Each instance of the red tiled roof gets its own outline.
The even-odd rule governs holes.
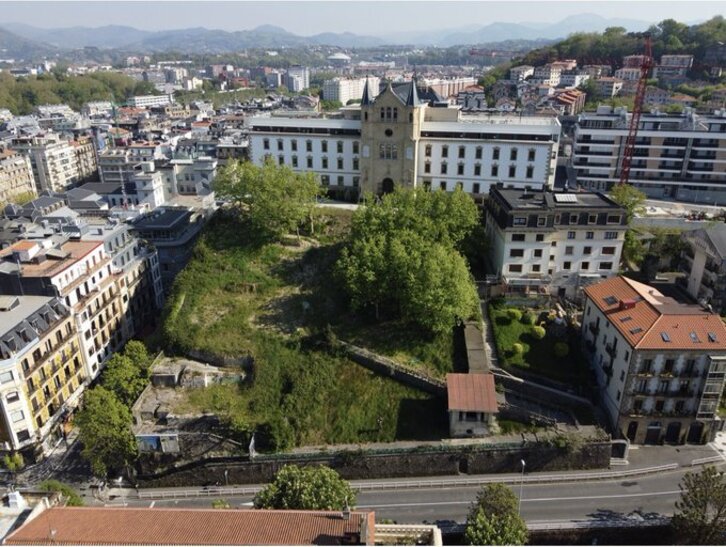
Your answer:
[[[340,512],[200,509],[156,508],[54,507],[45,511],[8,536],[4,543],[14,545],[193,545],[325,545],[341,544],[347,534],[358,536],[363,531],[360,543],[374,544],[374,512],[352,512],[348,520],[344,520]]]
[[[698,306],[681,304],[647,285],[624,277],[618,276],[584,288],[586,296],[606,315],[611,324],[615,327],[631,346],[640,349],[663,350],[726,350],[726,327],[718,315],[706,312]]]
[[[497,405],[494,378],[491,373],[481,374],[477,373],[466,374],[450,373],[446,376],[448,400],[448,410],[493,413],[497,413]]]

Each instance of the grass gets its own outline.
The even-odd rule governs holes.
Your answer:
[[[500,357],[500,363],[506,367],[520,368],[562,382],[577,385],[585,385],[587,381],[587,368],[576,340],[572,339],[568,341],[570,348],[570,354],[564,358],[556,357],[553,349],[556,342],[561,341],[552,337],[549,333],[541,340],[536,339],[532,334],[532,327],[509,317],[506,308],[496,302],[489,305],[489,314],[493,330],[498,353]],[[523,351],[517,354],[514,349],[515,344],[520,344]]]
[[[226,356],[253,355],[255,363],[253,381],[237,385],[220,385],[188,392],[186,400],[176,408],[176,412],[210,411],[227,418],[228,424],[240,437],[255,432],[260,449],[278,450],[304,445],[443,438],[447,433],[445,401],[374,374],[342,356],[333,355],[309,343],[329,324],[374,350],[381,348],[403,360],[417,360],[443,372],[450,366],[452,339],[428,340],[404,325],[370,325],[365,318],[347,314],[347,304],[331,278],[341,239],[350,223],[350,211],[324,209],[316,224],[316,238],[304,237],[300,247],[256,240],[244,224],[228,212],[220,211],[209,221],[195,247],[192,260],[176,280],[165,309],[163,332],[165,348],[181,353],[194,349]]]

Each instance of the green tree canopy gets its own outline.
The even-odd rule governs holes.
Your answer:
[[[57,480],[49,479],[40,483],[38,487],[40,490],[48,492],[59,492],[63,497],[66,506],[84,506],[85,504],[82,498],[75,489],[68,485]]]
[[[467,319],[478,314],[478,297],[466,262],[456,249],[478,223],[478,211],[472,199],[460,190],[450,193],[408,189],[398,189],[378,200],[367,199],[366,204],[354,214],[349,244],[341,253],[336,270],[349,296],[354,309],[373,307],[378,318],[381,309],[418,324],[432,332],[443,332],[453,327],[456,319]]]
[[[264,237],[278,239],[286,234],[298,231],[304,221],[309,220],[312,228],[313,214],[317,198],[323,193],[315,174],[311,172],[297,173],[287,166],[279,165],[269,158],[262,167],[249,162],[231,162],[221,170],[214,182],[215,191],[222,198],[229,199],[242,210],[243,215],[249,220],[251,227]]]
[[[99,477],[105,477],[109,471],[118,471],[136,459],[137,451],[137,446],[135,437],[131,430],[132,418],[130,411],[111,391],[99,386],[87,391],[84,396],[82,409],[78,412],[74,421],[79,429],[79,439],[83,445],[82,456],[90,463],[93,473]]]
[[[628,224],[632,221],[634,217],[644,212],[644,203],[647,198],[646,194],[629,184],[616,184],[611,190],[609,194],[613,200],[625,209]]]
[[[467,520],[465,532],[465,539],[469,545],[524,545],[527,541],[528,535],[526,526],[518,511],[518,504],[517,499],[509,487],[502,484],[490,484],[482,488],[470,510]]]
[[[681,492],[680,500],[676,502],[676,511],[672,520],[672,526],[678,540],[683,543],[697,545],[716,545],[723,544],[723,539],[726,532],[726,480],[723,475],[710,465],[698,473],[687,473],[679,485]]]
[[[328,467],[322,466],[299,467],[294,465],[287,465],[276,474],[274,480],[256,495],[254,499],[254,508],[271,509],[323,510],[342,510],[347,506],[354,506],[356,501],[356,495],[349,483],[340,477],[338,473]]]
[[[114,393],[120,402],[130,408],[146,386],[147,381],[135,364],[132,359],[124,355],[116,353],[108,361],[102,376],[102,384],[104,388]]]

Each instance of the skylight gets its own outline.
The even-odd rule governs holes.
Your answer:
[[[626,316],[621,318],[620,317],[620,321],[624,323],[632,320],[632,317],[630,316]]]
[[[696,332],[695,331],[691,331],[689,334],[689,335],[691,339],[694,343],[699,343],[701,342]]]
[[[635,327],[629,331],[632,334],[637,334],[643,331],[644,330],[640,327]]]
[[[708,333],[708,338],[710,342],[717,342],[717,337],[715,333],[711,332]]]
[[[665,342],[669,342],[671,341],[670,337],[667,332],[662,331],[661,334],[662,340]]]
[[[617,302],[618,304],[618,299],[614,296],[609,296],[604,298],[605,303],[610,306],[615,305]]]

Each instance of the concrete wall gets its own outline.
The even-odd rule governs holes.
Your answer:
[[[476,474],[517,472],[521,470],[520,459],[526,459],[528,471],[547,471],[607,468],[610,460],[611,448],[609,441],[585,443],[581,448],[570,450],[541,443],[523,444],[518,447],[511,444],[499,447],[466,446],[448,447],[438,450],[401,450],[394,453],[378,454],[363,451],[301,457],[289,455],[270,457],[258,456],[254,461],[238,458],[221,458],[184,465],[154,475],[148,469],[141,469],[136,481],[143,487],[201,486],[225,483],[225,470],[228,471],[228,484],[253,484],[269,482],[277,471],[286,464],[309,465],[326,465],[337,471],[346,479],[363,479],[453,475],[464,473]]]

